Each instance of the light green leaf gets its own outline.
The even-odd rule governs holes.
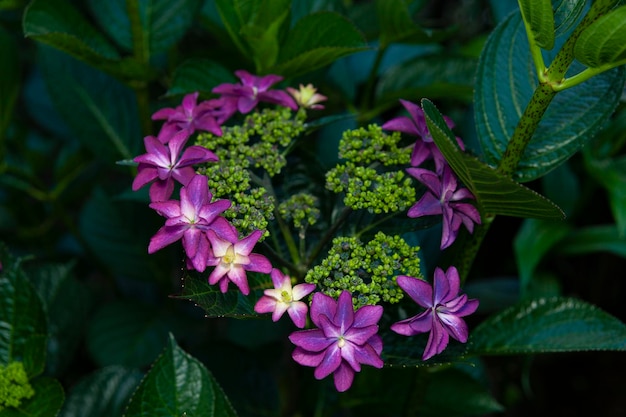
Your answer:
[[[483,213],[499,214],[511,216],[553,219],[560,219],[564,217],[563,212],[554,204],[537,193],[500,174],[492,168],[473,157],[461,151],[456,143],[454,134],[451,132],[441,114],[429,100],[423,99],[422,104],[427,124],[434,141],[451,167],[463,183],[477,199]]]
[[[139,368],[146,366],[156,359],[166,342],[168,333],[171,327],[171,320],[161,311],[155,307],[134,302],[118,302],[107,304],[97,312],[90,322],[87,334],[87,347],[95,361],[101,366],[120,365]]]
[[[541,298],[524,302],[482,322],[477,328],[470,332],[468,355],[492,355],[595,350],[613,350],[622,351],[626,350],[626,325],[607,313],[592,305],[580,300],[569,298]]]
[[[2,267],[0,274],[0,324],[0,364],[5,365],[15,361],[22,362],[29,379],[43,372],[45,363],[47,324],[42,301],[16,259],[11,256],[4,245],[0,245],[0,260]]]
[[[512,14],[493,31],[486,44],[478,64],[476,89],[474,98],[477,133],[487,164],[497,166],[524,110],[537,86],[537,80],[521,18],[518,14]],[[521,182],[533,180],[540,177],[560,164],[580,149],[593,135],[613,112],[622,92],[624,83],[624,68],[617,68],[598,75],[576,86],[559,92],[551,102],[521,159],[514,177]],[[574,61],[571,71],[575,73],[581,70],[582,65]],[[557,44],[563,40],[557,39]]]
[[[574,57],[584,64],[592,68],[603,67],[610,67],[626,63],[626,6],[621,6],[602,16],[583,31],[580,35],[574,47]]]
[[[0,26],[0,58],[3,63],[0,67],[0,143],[3,143],[4,134],[10,122],[13,113],[13,109],[19,93],[20,85],[20,72],[18,52],[15,42],[8,33]],[[0,146],[0,159],[4,155]]]
[[[172,83],[166,95],[169,96],[188,94],[196,91],[210,95],[212,89],[218,85],[224,83],[234,83],[239,81],[233,75],[231,71],[221,65],[218,62],[206,59],[191,59],[184,62],[175,70]]]
[[[220,386],[203,364],[179,348],[171,335],[166,350],[156,361],[132,397],[124,417],[177,417],[186,416],[221,417],[236,417],[236,413]]]
[[[552,5],[554,12],[554,18],[555,34],[557,37],[565,34],[570,31],[578,21],[584,10],[587,2],[586,0],[552,0]]]
[[[56,380],[48,377],[39,377],[29,382],[36,394],[31,398],[23,402],[18,408],[6,408],[0,411],[0,417],[56,417],[64,401],[64,393],[62,385]]]
[[[118,366],[110,366],[98,370],[80,380],[77,384],[73,386],[61,411],[60,417],[120,417],[125,409],[128,401],[144,375],[139,371]]]
[[[276,66],[272,68],[271,72],[290,78],[306,73],[327,65],[343,56],[366,49],[367,45],[363,36],[353,24],[340,15],[332,12],[319,12],[304,17],[295,24],[281,49]]]
[[[547,0],[518,0],[523,20],[535,43],[542,48],[549,50],[554,47],[555,33],[554,16],[551,1]]]
[[[557,248],[559,254],[574,255],[580,255],[598,252],[608,252],[626,258],[626,240],[619,232],[615,225],[603,225],[599,226],[591,226],[573,231],[562,240]]]

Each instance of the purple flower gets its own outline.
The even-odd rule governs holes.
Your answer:
[[[390,120],[381,126],[384,130],[399,131],[411,135],[420,137],[422,139],[416,141],[411,157],[411,165],[415,167],[419,166],[425,161],[430,159],[434,160],[436,172],[440,174],[447,162],[435,144],[427,126],[423,110],[417,105],[411,102],[400,99],[401,103],[412,117],[401,116]],[[454,126],[454,122],[449,117],[443,116],[446,123],[451,130]],[[456,139],[461,149],[464,150],[464,144],[458,136]]]
[[[199,92],[184,95],[182,105],[172,108],[164,108],[156,112],[152,116],[152,120],[167,120],[162,128],[169,132],[170,131],[188,130],[190,135],[198,130],[210,132],[221,137],[222,132],[219,123],[216,119],[221,103],[217,100],[204,101],[196,105]]]
[[[407,215],[412,218],[430,215],[443,215],[443,227],[441,243],[441,250],[449,247],[455,241],[462,223],[468,230],[472,234],[475,223],[481,224],[480,212],[472,204],[461,201],[475,198],[467,188],[458,188],[457,180],[451,168],[446,165],[440,176],[428,170],[419,168],[408,168],[407,172],[426,186],[429,190],[408,211]]]
[[[254,76],[244,70],[239,70],[234,72],[240,79],[243,84],[222,84],[214,88],[212,92],[218,94],[222,94],[221,98],[236,103],[237,108],[241,113],[245,114],[251,111],[260,101],[272,103],[291,108],[293,110],[297,110],[298,106],[291,96],[284,91],[280,90],[270,90],[270,87],[274,84],[281,81],[283,77],[276,75],[269,75],[262,77]]]
[[[433,356],[440,353],[447,347],[450,336],[464,344],[468,338],[468,329],[463,317],[474,313],[478,307],[478,300],[468,299],[466,295],[458,295],[460,288],[460,281],[457,269],[451,265],[445,273],[441,268],[436,268],[434,275],[434,282],[433,286],[422,280],[408,276],[397,276],[397,283],[415,302],[426,310],[420,314],[393,324],[391,330],[401,335],[412,336],[420,333],[431,332],[423,355],[423,360],[427,360]]]
[[[152,238],[149,245],[148,252],[153,253],[182,238],[182,242],[185,252],[194,268],[202,273],[206,267],[206,261],[210,253],[209,244],[205,233],[219,217],[219,215],[230,207],[231,202],[227,200],[221,200],[211,203],[212,195],[209,191],[206,177],[202,175],[195,175],[188,185],[180,189],[180,201],[174,200],[150,203],[150,207],[155,210],[162,216],[167,218],[165,224]]]
[[[382,340],[378,334],[378,322],[383,312],[382,306],[364,306],[354,312],[351,293],[343,291],[337,301],[321,292],[314,293],[311,305],[311,319],[318,329],[305,330],[292,333],[288,339],[297,346],[292,355],[297,363],[306,366],[315,367],[314,375],[317,380],[322,379],[333,373],[336,390],[341,392],[346,391],[352,384],[355,372],[360,372],[362,364],[370,365],[381,369],[384,363],[380,357],[382,350]]]
[[[150,188],[150,195],[151,201],[166,201],[171,195],[174,188],[174,179],[185,186],[196,175],[192,165],[210,161],[217,161],[218,157],[212,152],[202,146],[190,146],[180,155],[181,151],[188,139],[190,134],[188,130],[183,130],[173,136],[166,145],[153,136],[143,138],[147,153],[134,158],[134,161],[139,163],[137,175],[133,181],[132,188],[135,191],[147,184],[154,181]]]
[[[272,313],[272,321],[277,322],[286,311],[296,326],[300,328],[304,328],[306,321],[306,315],[308,311],[307,304],[299,300],[312,292],[315,288],[315,284],[302,283],[295,285],[292,289],[291,278],[282,274],[280,270],[273,268],[270,274],[275,288],[264,290],[264,295],[257,302],[253,310],[258,313]]]
[[[228,227],[222,227],[207,231],[207,236],[211,244],[212,254],[207,260],[207,265],[216,266],[209,276],[209,284],[213,285],[218,284],[222,293],[227,292],[229,282],[233,282],[241,291],[244,295],[248,295],[250,291],[247,279],[246,271],[270,273],[272,266],[268,259],[262,255],[250,253],[264,232],[257,230],[247,236],[239,241],[236,229],[229,224]]]

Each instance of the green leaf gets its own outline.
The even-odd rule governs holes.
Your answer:
[[[100,159],[108,163],[112,163],[120,159],[130,159],[139,153],[142,136],[140,130],[136,99],[132,91],[111,77],[51,48],[41,46],[39,50],[39,60],[47,86],[56,109],[84,146]]]
[[[156,361],[134,394],[124,416],[129,417],[141,417],[145,416],[160,417],[201,416],[206,417],[236,417],[236,413],[220,386],[204,365],[178,347],[172,335],[165,351]]]
[[[100,366],[119,365],[138,368],[146,366],[156,359],[166,342],[168,333],[171,327],[171,319],[162,311],[155,307],[135,302],[117,302],[107,304],[97,312],[90,322],[87,334],[87,347],[93,358]]]
[[[626,240],[619,232],[615,225],[603,225],[599,226],[591,226],[573,231],[562,240],[557,248],[559,254],[574,255],[580,255],[598,252],[608,252],[626,258]]]
[[[73,264],[47,264],[28,270],[28,274],[44,303],[44,307],[48,318],[48,339],[46,368],[47,374],[60,375],[75,357],[75,354],[83,335],[85,326],[88,316],[89,305],[91,298],[87,290],[73,275]]]
[[[166,50],[181,40],[191,25],[194,18],[199,10],[200,0],[150,0],[138,2],[139,13],[138,20],[140,25],[136,30],[140,31],[141,47],[149,57]],[[126,0],[110,0],[106,1],[90,0],[89,7],[100,26],[116,43],[127,51],[133,51],[133,34]]]
[[[6,408],[0,411],[0,417],[56,417],[64,401],[64,393],[63,388],[57,380],[46,377],[39,377],[29,382],[36,394],[28,400],[22,402],[20,406],[16,408]]]
[[[224,83],[234,83],[239,81],[233,75],[231,71],[215,61],[196,58],[185,61],[174,71],[172,83],[166,95],[169,96],[180,95],[192,93],[197,91],[206,94],[210,94],[212,89],[218,85]]]
[[[376,0],[376,13],[379,20],[380,28],[380,35],[379,40],[381,49],[391,44],[400,42],[423,43],[434,42],[437,40],[432,37],[433,32],[425,30],[413,22],[406,0]]]
[[[518,0],[523,20],[535,43],[542,48],[549,50],[553,48],[555,39],[555,27],[554,16],[551,2],[546,0]]]
[[[383,341],[384,349],[382,353],[382,357],[386,366],[415,367],[425,367],[447,365],[458,363],[467,363],[465,356],[467,349],[467,345],[452,341],[443,352],[425,361],[422,358],[428,339],[428,334],[424,334],[408,337],[389,331],[381,334]]]
[[[118,366],[110,366],[96,371],[80,380],[71,390],[61,412],[60,417],[121,417],[131,396],[141,381],[143,374],[139,371]]]
[[[271,280],[268,275],[253,273],[248,272],[248,280],[251,292],[248,296],[244,296],[238,288],[231,283],[227,292],[222,294],[218,286],[209,285],[206,273],[201,275],[189,270],[183,278],[183,287],[181,295],[173,297],[175,298],[189,300],[206,311],[206,317],[225,317],[248,318],[258,317],[258,314],[254,312],[254,306],[256,302],[263,294],[263,290],[272,287]]]
[[[244,42],[241,34],[242,26],[252,20],[253,11],[261,0],[215,0],[218,12],[226,29],[234,43],[244,57],[249,57],[252,53]]]
[[[343,56],[366,49],[367,45],[363,36],[353,24],[340,15],[332,12],[319,12],[306,16],[299,20],[291,30],[285,43],[282,47],[276,65],[270,71],[289,78],[301,75],[327,65]]]
[[[583,31],[580,35],[574,47],[574,57],[589,67],[595,68],[602,67],[611,67],[626,63],[626,6],[621,6],[602,16]]]
[[[120,204],[113,204],[110,197],[105,194],[103,190],[97,188],[82,209],[79,219],[80,232],[92,251],[102,263],[108,267],[115,275],[129,279],[140,281],[154,282],[156,278],[162,274],[158,269],[147,252],[148,236],[145,241],[139,240],[137,226],[141,223],[136,220],[146,215],[142,212],[138,213],[131,209],[137,207]]]
[[[595,159],[591,156],[586,155],[586,166],[589,171],[607,190],[612,211],[614,217],[621,237],[626,236],[626,188],[624,185],[626,182],[626,158],[624,156],[612,159]]]
[[[474,98],[476,126],[479,140],[488,164],[497,166],[503,154],[517,124],[537,85],[537,80],[522,21],[518,14],[512,14],[493,31],[486,44],[478,64],[476,89]],[[521,182],[529,181],[540,177],[560,164],[580,149],[602,125],[613,112],[622,92],[624,83],[624,68],[617,68],[598,75],[574,87],[559,92],[551,102],[521,159],[514,177]],[[579,72],[582,66],[574,60],[572,72]]]
[[[578,21],[584,10],[587,2],[586,0],[552,0],[552,5],[554,12],[554,17],[555,35],[560,36],[565,34],[570,31]]]
[[[566,222],[528,219],[523,223],[516,236],[513,244],[516,261],[520,278],[520,285],[523,297],[527,291],[536,269],[540,262],[548,252],[552,248],[571,230]]]
[[[473,92],[473,79],[476,69],[477,61],[472,58],[434,55],[408,61],[392,67],[382,73],[376,89],[377,101],[382,103],[389,102],[396,104],[398,99],[413,100],[417,101],[424,97],[432,99],[443,97],[453,97],[458,100],[463,99],[471,103]]]
[[[555,219],[560,219],[564,217],[563,212],[554,204],[537,193],[500,174],[492,168],[473,157],[461,151],[456,142],[454,134],[451,132],[441,114],[429,100],[423,99],[422,104],[427,124],[434,141],[451,167],[463,183],[475,196],[484,213],[500,214],[510,216]]]
[[[0,26],[0,57],[3,63],[0,67],[0,143],[3,143],[4,134],[11,120],[15,103],[17,99],[20,87],[20,71],[18,50],[14,41],[8,33]],[[4,159],[2,147],[0,147],[0,158]]]
[[[626,350],[626,325],[607,313],[592,305],[580,300],[569,298],[539,298],[522,303],[486,320],[470,333],[468,355],[489,355],[600,350]]]
[[[0,273],[0,332],[0,364],[5,365],[15,361],[23,362],[24,368],[30,379],[42,373],[45,365],[47,326],[45,314],[42,302],[33,286],[16,260],[9,253],[4,245],[0,245],[0,261],[3,267]]]

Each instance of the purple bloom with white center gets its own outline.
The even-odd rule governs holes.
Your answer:
[[[301,283],[292,287],[291,278],[287,275],[285,275],[279,270],[275,268],[270,272],[274,288],[264,290],[264,294],[257,302],[254,307],[254,311],[258,313],[272,313],[272,320],[275,322],[279,320],[286,311],[295,325],[300,328],[304,328],[306,323],[306,315],[308,311],[308,305],[300,300],[315,290],[315,284]]]
[[[147,184],[154,181],[150,188],[150,201],[166,201],[171,195],[174,188],[174,180],[186,186],[195,174],[192,165],[212,161],[217,161],[218,157],[212,152],[202,146],[191,146],[185,149],[181,156],[181,151],[188,139],[190,134],[188,130],[183,130],[173,136],[168,143],[164,144],[152,135],[143,138],[147,153],[134,158],[134,162],[139,162],[137,175],[134,180],[131,188],[135,191]]]
[[[226,294],[229,282],[233,282],[241,291],[244,295],[248,295],[250,291],[246,271],[259,272],[267,274],[271,272],[272,266],[269,260],[263,255],[251,253],[254,247],[263,234],[261,230],[256,230],[246,237],[239,241],[237,230],[229,224],[222,227],[216,227],[207,231],[207,237],[211,243],[212,253],[207,260],[207,265],[215,266],[208,279],[210,285],[218,284],[221,292]]]
[[[391,330],[401,335],[412,336],[421,333],[430,332],[428,340],[423,356],[423,360],[427,360],[433,356],[440,353],[447,347],[450,336],[462,343],[466,342],[468,338],[468,327],[462,318],[475,312],[479,304],[478,300],[468,298],[465,294],[459,296],[460,280],[457,269],[451,265],[445,273],[441,268],[436,268],[434,275],[434,281],[433,286],[422,280],[407,276],[397,276],[397,283],[415,302],[426,310],[420,314],[393,324]]]
[[[220,125],[216,117],[219,111],[220,104],[219,100],[208,100],[197,104],[199,92],[185,95],[181,105],[174,108],[164,108],[156,112],[152,116],[152,120],[167,120],[162,128],[168,131],[188,130],[190,134],[198,130],[210,132],[221,137],[222,132]]]
[[[422,139],[416,141],[411,157],[411,165],[415,167],[419,166],[425,161],[430,159],[434,160],[436,172],[441,173],[447,162],[435,144],[427,126],[423,110],[417,105],[411,102],[400,99],[401,103],[408,112],[411,117],[402,116],[392,119],[382,125],[383,129],[394,131],[399,131],[406,134],[420,137]],[[451,130],[454,126],[454,122],[448,117],[444,115],[444,120]],[[461,149],[464,150],[464,144],[458,136],[456,139]]]
[[[180,189],[180,201],[173,200],[150,203],[150,207],[162,216],[167,218],[165,224],[152,238],[149,245],[148,252],[153,253],[182,238],[182,242],[185,252],[194,268],[202,273],[206,267],[206,261],[210,253],[209,244],[205,232],[220,219],[219,215],[230,207],[231,202],[227,200],[221,200],[211,203],[212,195],[208,188],[207,178],[202,175],[195,175],[188,185]]]
[[[315,367],[314,375],[317,380],[322,379],[333,373],[336,390],[341,392],[346,391],[352,384],[355,372],[360,372],[361,364],[370,365],[377,368],[382,368],[383,362],[380,356],[383,347],[382,340],[378,334],[378,324],[383,312],[383,307],[367,305],[360,308],[355,312],[353,306],[351,293],[343,291],[337,301],[330,297],[320,292],[315,293],[312,298],[310,313],[312,322],[319,328],[294,332],[289,337],[290,341],[297,346],[291,357],[298,363],[305,366]]]
[[[462,200],[474,199],[473,194],[466,188],[459,188],[457,179],[450,167],[445,166],[440,176],[428,170],[420,168],[407,168],[407,172],[427,187],[428,191],[408,211],[407,216],[413,218],[431,215],[443,215],[443,227],[441,243],[441,250],[449,247],[455,241],[462,223],[471,234],[475,223],[480,224],[481,220],[479,210],[473,205]]]
[[[244,114],[248,113],[261,101],[276,104],[296,110],[298,106],[292,97],[287,92],[280,90],[270,90],[271,86],[281,81],[283,77],[271,74],[266,76],[261,77],[253,75],[244,70],[239,70],[234,72],[241,80],[242,84],[222,84],[214,88],[212,92],[218,94],[222,94],[221,99],[228,100],[235,103],[240,113]]]

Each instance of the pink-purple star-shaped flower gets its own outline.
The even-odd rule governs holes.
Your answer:
[[[222,132],[220,125],[222,121],[218,121],[221,104],[220,100],[213,100],[203,101],[197,104],[199,93],[195,92],[184,96],[183,100],[181,105],[174,108],[164,108],[159,110],[152,115],[152,120],[166,120],[161,130],[169,131],[174,133],[181,130],[188,130],[190,135],[196,131],[206,131],[221,136]]]
[[[450,336],[462,343],[466,342],[468,338],[468,326],[462,318],[475,312],[479,304],[478,300],[468,298],[465,294],[459,296],[460,286],[460,279],[457,269],[452,266],[445,272],[440,268],[435,269],[433,287],[425,281],[409,276],[397,276],[397,283],[415,302],[426,310],[420,314],[393,324],[391,330],[401,335],[410,336],[422,333],[430,332],[427,344],[422,358],[426,360],[443,351],[448,345]]]
[[[312,298],[310,313],[312,322],[319,328],[294,332],[289,337],[290,341],[297,346],[292,355],[293,359],[299,364],[315,368],[314,375],[317,380],[322,379],[333,373],[335,388],[341,392],[346,391],[352,385],[355,373],[360,372],[362,364],[369,365],[378,368],[382,368],[383,362],[380,356],[383,347],[382,340],[378,334],[378,322],[382,316],[383,310],[382,306],[374,306],[368,305],[361,307],[355,312],[353,306],[351,293],[343,291],[337,301],[330,297],[320,292],[315,293]]]

